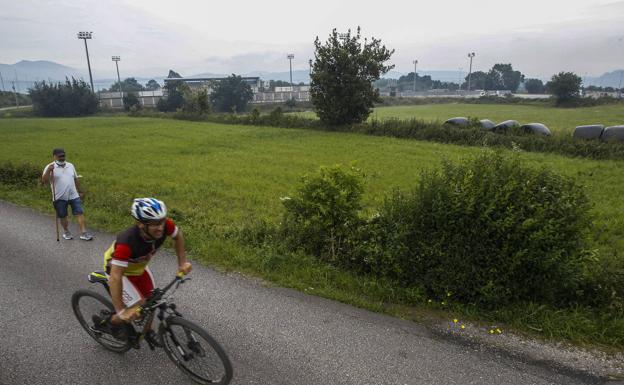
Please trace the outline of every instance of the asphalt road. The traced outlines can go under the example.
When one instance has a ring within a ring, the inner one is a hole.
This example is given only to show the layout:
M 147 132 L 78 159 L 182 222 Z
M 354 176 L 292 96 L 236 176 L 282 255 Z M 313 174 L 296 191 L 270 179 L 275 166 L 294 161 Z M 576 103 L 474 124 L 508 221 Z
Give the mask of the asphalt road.
M 202 325 L 225 347 L 234 365 L 234 384 L 586 384 L 590 380 L 560 372 L 541 364 L 522 362 L 484 347 L 466 346 L 436 335 L 423 326 L 282 288 L 266 287 L 257 281 L 234 274 L 224 274 L 196 264 L 191 280 L 176 293 L 176 302 L 184 316 Z M 47 384 L 181 384 L 192 383 L 170 362 L 162 351 L 136 350 L 120 355 L 107 351 L 90 338 L 77 322 L 71 310 L 70 297 L 76 289 L 87 288 L 103 292 L 86 281 L 86 274 L 101 267 L 102 254 L 113 239 L 113 235 L 96 232 L 92 242 L 77 240 L 56 242 L 53 218 L 0 201 L 0 385 Z M 175 271 L 175 256 L 161 251 L 153 260 L 151 266 L 158 284 L 169 282 Z

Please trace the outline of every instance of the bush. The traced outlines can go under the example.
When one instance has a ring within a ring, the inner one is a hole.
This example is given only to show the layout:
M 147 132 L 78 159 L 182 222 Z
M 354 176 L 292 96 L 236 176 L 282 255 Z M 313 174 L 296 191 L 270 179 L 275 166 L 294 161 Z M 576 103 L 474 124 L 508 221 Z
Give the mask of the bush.
M 10 162 L 3 162 L 0 166 L 0 184 L 14 186 L 24 187 L 35 186 L 38 182 L 43 171 L 43 169 L 31 163 L 26 163 L 14 164 Z
M 141 104 L 136 93 L 130 92 L 123 96 L 123 101 L 124 109 L 127 111 L 136 111 L 141 109 Z
M 193 91 L 189 89 L 184 94 L 184 101 L 182 109 L 185 113 L 191 114 L 202 115 L 210 113 L 210 103 L 208 94 L 206 90 Z
M 40 82 L 36 82 L 33 88 L 28 91 L 33 103 L 33 110 L 35 114 L 45 116 L 77 116 L 95 114 L 98 110 L 99 102 L 97 97 L 83 80 L 78 81 L 72 77 L 71 82 L 68 78 L 64 83 L 51 84 L 44 81 Z
M 317 175 L 307 175 L 302 178 L 302 184 L 294 196 L 281 198 L 286 211 L 284 215 L 280 232 L 286 243 L 294 249 L 300 248 L 309 253 L 330 262 L 339 264 L 343 262 L 340 258 L 348 254 L 352 236 L 359 223 L 358 212 L 361 208 L 361 197 L 363 190 L 363 177 L 359 170 L 353 167 L 346 169 L 339 166 L 332 167 L 321 167 Z
M 583 191 L 573 180 L 558 175 L 546 169 L 533 169 L 522 164 L 518 155 L 505 157 L 500 153 L 486 151 L 458 166 L 445 161 L 441 170 L 423 173 L 417 187 L 409 193 L 396 192 L 387 199 L 378 217 L 368 224 L 364 233 L 374 247 L 361 250 L 360 263 L 373 273 L 390 275 L 408 286 L 422 286 L 432 297 L 443 298 L 450 296 L 457 301 L 487 306 L 495 306 L 522 301 L 563 304 L 573 300 L 579 287 L 584 259 L 585 234 L 589 221 L 589 203 Z

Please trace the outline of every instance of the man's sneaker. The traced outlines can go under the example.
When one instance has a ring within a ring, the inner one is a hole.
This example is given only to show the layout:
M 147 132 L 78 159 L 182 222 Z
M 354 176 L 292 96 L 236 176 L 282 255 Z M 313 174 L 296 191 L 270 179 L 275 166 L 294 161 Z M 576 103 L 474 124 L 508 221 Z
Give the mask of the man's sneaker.
M 65 240 L 69 240 L 73 239 L 73 236 L 70 231 L 65 231 L 62 235 L 62 236 Z
M 162 343 L 157 333 L 153 330 L 149 330 L 145 335 L 144 337 L 147 342 L 152 345 L 159 348 L 163 347 Z
M 81 234 L 80 237 L 81 240 L 89 241 L 93 239 L 93 237 L 89 232 L 85 232 Z

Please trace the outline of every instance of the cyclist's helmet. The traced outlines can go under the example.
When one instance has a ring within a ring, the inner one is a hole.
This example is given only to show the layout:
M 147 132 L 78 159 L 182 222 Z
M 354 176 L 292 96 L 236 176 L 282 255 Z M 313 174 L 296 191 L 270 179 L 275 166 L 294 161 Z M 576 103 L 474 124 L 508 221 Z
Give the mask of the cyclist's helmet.
M 167 214 L 167 209 L 165 203 L 154 198 L 139 198 L 134 200 L 131 209 L 131 215 L 138 221 L 143 223 L 156 222 L 166 218 Z

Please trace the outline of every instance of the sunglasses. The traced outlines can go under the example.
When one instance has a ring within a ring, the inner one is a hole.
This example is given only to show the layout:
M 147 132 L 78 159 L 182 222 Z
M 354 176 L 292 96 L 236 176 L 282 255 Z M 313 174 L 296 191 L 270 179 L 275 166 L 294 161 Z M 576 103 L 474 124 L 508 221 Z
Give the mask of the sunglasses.
M 146 225 L 150 227 L 159 227 L 164 225 L 166 220 L 164 218 L 163 220 L 156 222 L 147 222 Z

